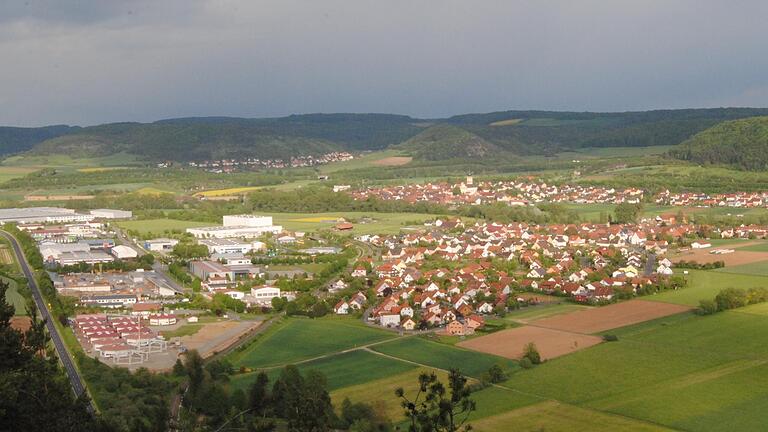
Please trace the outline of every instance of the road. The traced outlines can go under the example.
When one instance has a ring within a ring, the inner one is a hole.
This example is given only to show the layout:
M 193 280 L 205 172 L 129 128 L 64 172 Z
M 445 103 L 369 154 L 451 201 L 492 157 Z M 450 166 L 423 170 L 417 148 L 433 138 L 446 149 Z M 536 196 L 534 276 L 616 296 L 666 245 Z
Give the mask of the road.
M 17 258 L 17 260 L 27 280 L 34 300 L 40 314 L 46 321 L 47 328 L 59 358 L 71 383 L 75 395 L 79 397 L 86 392 L 83 381 L 65 344 L 54 323 L 54 319 L 50 312 L 47 304 L 44 300 L 38 286 L 33 272 L 30 267 L 16 238 L 4 231 L 0 231 L 0 235 L 6 238 L 10 243 Z M 94 408 L 91 402 L 88 409 L 93 412 Z

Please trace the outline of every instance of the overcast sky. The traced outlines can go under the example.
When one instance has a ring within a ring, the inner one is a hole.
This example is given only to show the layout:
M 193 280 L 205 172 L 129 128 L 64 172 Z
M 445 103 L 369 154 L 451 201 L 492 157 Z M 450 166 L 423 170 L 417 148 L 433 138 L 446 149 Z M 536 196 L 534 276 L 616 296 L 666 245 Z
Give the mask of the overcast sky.
M 768 106 L 768 1 L 636 1 L 382 0 L 118 0 L 1 0 L 0 17 L 0 124 L 29 126 L 61 123 L 87 125 L 117 121 L 151 121 L 168 117 L 222 115 L 256 117 L 319 112 L 382 112 L 427 117 L 511 109 L 534 109 L 607 111 L 689 107 Z

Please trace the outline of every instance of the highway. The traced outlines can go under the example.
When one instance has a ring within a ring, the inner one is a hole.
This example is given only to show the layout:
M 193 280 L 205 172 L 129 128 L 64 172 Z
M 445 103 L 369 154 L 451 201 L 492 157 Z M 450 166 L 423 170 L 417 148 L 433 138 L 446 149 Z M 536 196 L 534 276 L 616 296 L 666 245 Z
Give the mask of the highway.
M 46 321 L 47 328 L 59 358 L 67 374 L 75 394 L 79 397 L 84 394 L 85 390 L 82 380 L 72 358 L 63 341 L 54 323 L 54 318 L 51 314 L 48 307 L 40 291 L 33 272 L 30 267 L 16 238 L 4 231 L 0 231 L 0 235 L 4 237 L 10 242 L 22 270 L 27 280 L 34 300 L 40 314 Z M 92 401 L 88 409 L 93 413 L 93 406 Z

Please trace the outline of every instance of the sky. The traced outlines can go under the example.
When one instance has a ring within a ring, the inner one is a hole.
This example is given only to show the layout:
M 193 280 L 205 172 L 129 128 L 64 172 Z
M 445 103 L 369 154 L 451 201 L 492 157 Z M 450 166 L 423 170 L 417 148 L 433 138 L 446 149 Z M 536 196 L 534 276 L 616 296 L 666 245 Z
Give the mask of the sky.
M 635 1 L 548 0 L 302 0 L 2 0 L 0 12 L 0 125 L 35 126 L 50 124 L 89 125 L 122 121 L 145 121 L 188 116 L 276 117 L 295 113 L 366 112 L 406 114 L 424 119 L 466 113 L 521 109 L 616 111 L 693 107 L 768 106 L 767 1 L 652 0 Z

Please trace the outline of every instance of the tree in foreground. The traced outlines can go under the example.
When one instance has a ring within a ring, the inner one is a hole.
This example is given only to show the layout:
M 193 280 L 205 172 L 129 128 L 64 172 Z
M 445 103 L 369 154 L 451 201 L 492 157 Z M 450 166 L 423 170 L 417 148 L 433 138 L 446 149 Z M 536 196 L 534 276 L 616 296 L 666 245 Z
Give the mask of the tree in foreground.
M 456 369 L 451 369 L 448 378 L 448 390 L 439 380 L 435 373 L 422 373 L 419 377 L 419 391 L 411 398 L 407 397 L 401 387 L 394 392 L 401 400 L 401 404 L 410 423 L 408 431 L 413 432 L 447 432 L 468 431 L 473 428 L 467 422 L 470 414 L 476 410 L 476 403 L 470 398 L 471 390 L 467 385 L 467 379 Z
M 45 332 L 45 322 L 34 318 L 31 329 L 24 334 L 11 327 L 10 321 L 14 314 L 14 308 L 6 302 L 7 283 L 0 280 L 0 425 L 2 430 L 69 431 L 99 431 L 112 429 L 99 419 L 89 414 L 86 396 L 75 398 L 65 375 L 61 369 L 53 352 L 46 347 L 48 336 Z M 29 313 L 34 314 L 34 310 L 30 308 Z

